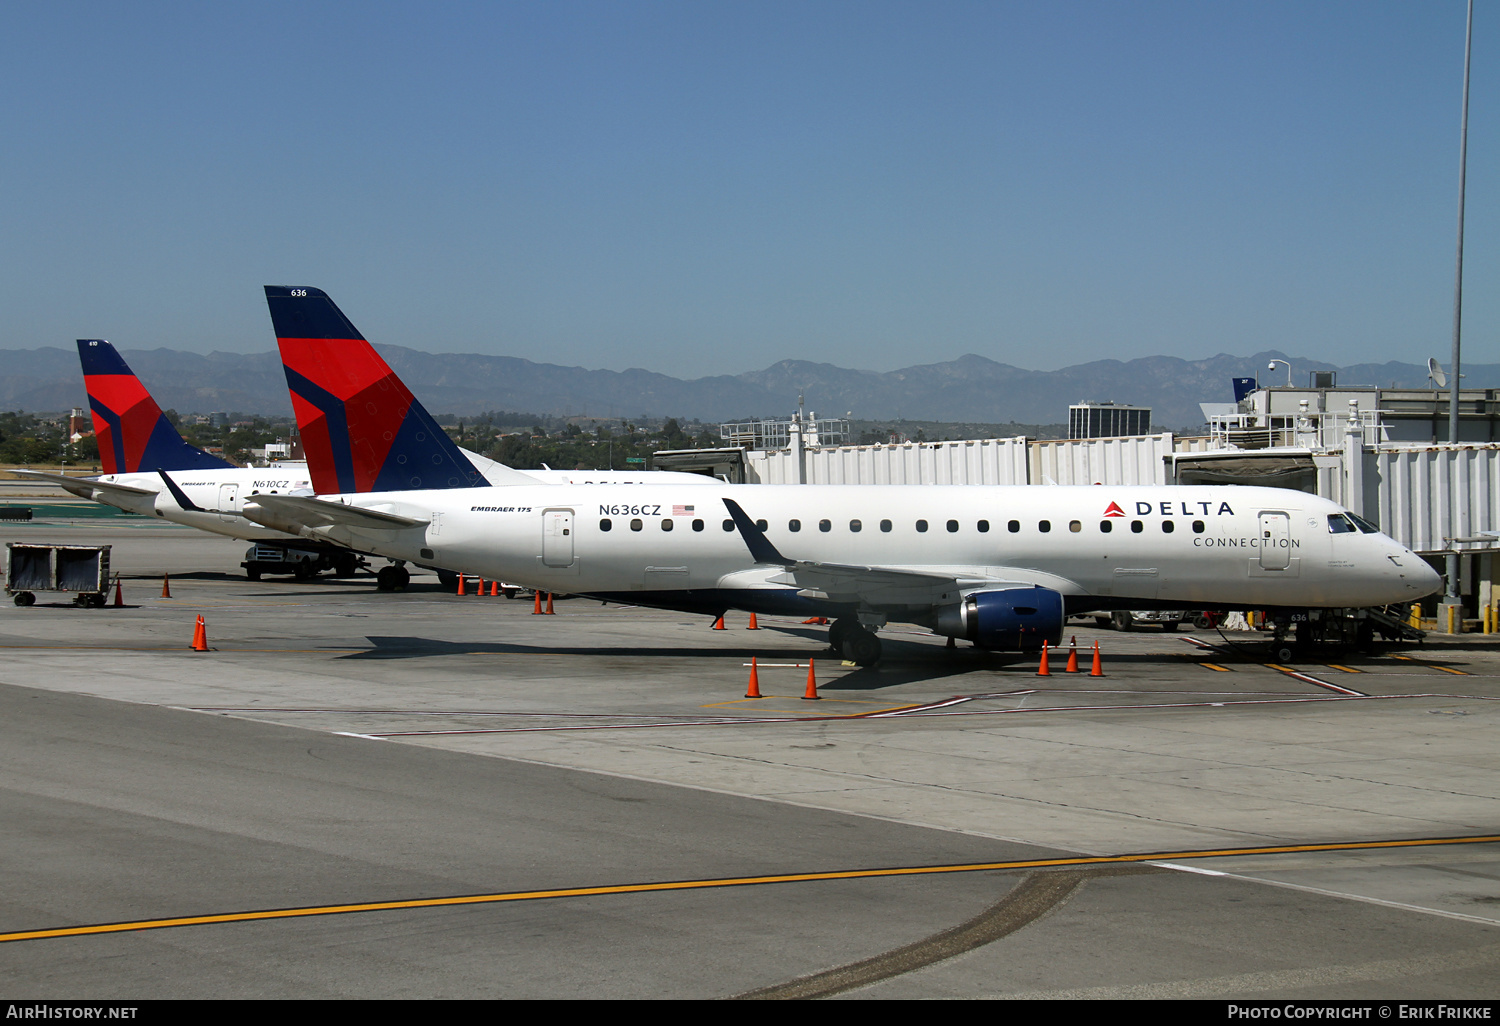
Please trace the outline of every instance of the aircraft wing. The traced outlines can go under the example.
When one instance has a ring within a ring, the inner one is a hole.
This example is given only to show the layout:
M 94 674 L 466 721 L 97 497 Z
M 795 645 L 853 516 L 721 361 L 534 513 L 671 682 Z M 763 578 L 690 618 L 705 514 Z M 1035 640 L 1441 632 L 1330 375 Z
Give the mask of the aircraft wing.
M 427 525 L 430 521 L 410 518 L 391 513 L 320 499 L 290 496 L 258 495 L 244 506 L 243 514 L 246 518 L 271 528 L 301 535 L 304 529 L 340 527 L 364 530 L 395 531 Z
M 793 585 L 802 591 L 817 593 L 834 600 L 859 601 L 874 605 L 922 605 L 955 600 L 959 586 L 959 580 L 954 575 L 878 567 L 798 561 L 778 575 L 769 579 L 770 583 Z
M 927 571 L 906 568 L 839 564 L 789 559 L 782 555 L 735 501 L 725 498 L 724 502 L 752 556 L 759 563 L 782 567 L 780 573 L 765 579 L 767 584 L 788 585 L 835 600 L 863 602 L 872 605 L 928 605 L 956 601 L 962 589 L 973 587 L 1031 587 L 1030 581 L 1002 579 L 981 573 L 957 573 L 940 570 Z
M 48 481 L 59 485 L 72 494 L 83 498 L 114 505 L 119 505 L 110 499 L 111 495 L 123 500 L 133 502 L 138 505 L 140 498 L 157 495 L 156 491 L 84 478 L 77 478 L 43 472 L 17 469 L 11 472 L 19 476 Z

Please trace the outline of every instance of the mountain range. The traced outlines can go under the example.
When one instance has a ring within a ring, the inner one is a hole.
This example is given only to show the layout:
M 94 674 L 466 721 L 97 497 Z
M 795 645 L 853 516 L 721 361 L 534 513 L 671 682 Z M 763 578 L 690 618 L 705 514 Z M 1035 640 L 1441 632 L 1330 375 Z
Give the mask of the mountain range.
M 1084 363 L 1054 371 L 1027 370 L 974 355 L 887 372 L 848 369 L 804 360 L 783 360 L 763 370 L 685 380 L 637 368 L 619 372 L 547 364 L 514 357 L 427 352 L 382 344 L 378 350 L 431 412 L 467 416 L 500 409 L 526 413 L 635 419 L 670 416 L 714 422 L 785 416 L 795 409 L 798 395 L 826 418 L 852 413 L 858 419 L 1049 423 L 1065 422 L 1069 404 L 1102 400 L 1153 408 L 1153 426 L 1163 430 L 1187 428 L 1202 423 L 1199 402 L 1231 402 L 1233 377 L 1260 377 L 1264 383 L 1282 383 L 1285 369 L 1266 370 L 1272 358 L 1291 362 L 1296 384 L 1306 385 L 1310 371 L 1336 371 L 1339 385 L 1429 388 L 1426 366 L 1394 362 L 1340 367 L 1271 350 L 1244 357 L 1222 354 L 1196 361 L 1162 356 Z M 123 354 L 162 406 L 187 414 L 220 411 L 289 416 L 291 411 L 278 354 L 189 353 L 164 348 Z M 0 408 L 38 413 L 88 406 L 76 352 L 57 348 L 0 351 Z M 1466 388 L 1500 387 L 1500 363 L 1464 367 Z

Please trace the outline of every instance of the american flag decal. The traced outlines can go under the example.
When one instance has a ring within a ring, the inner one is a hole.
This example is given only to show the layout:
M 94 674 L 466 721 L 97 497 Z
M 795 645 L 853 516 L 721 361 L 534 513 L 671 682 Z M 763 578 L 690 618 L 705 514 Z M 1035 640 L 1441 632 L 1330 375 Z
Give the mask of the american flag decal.
M 694 512 L 695 507 L 692 505 L 674 505 L 672 508 L 672 516 L 684 516 Z

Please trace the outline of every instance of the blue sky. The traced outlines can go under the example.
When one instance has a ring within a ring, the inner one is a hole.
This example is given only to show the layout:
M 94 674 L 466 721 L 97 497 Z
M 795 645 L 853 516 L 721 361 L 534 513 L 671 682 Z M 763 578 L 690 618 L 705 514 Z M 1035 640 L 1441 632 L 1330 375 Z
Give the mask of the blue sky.
M 1095 359 L 1249 353 L 1270 347 L 1339 364 L 1449 354 L 1464 10 L 1462 2 L 939 2 L 155 3 L 0 4 L 0 183 L 0 349 L 68 345 L 74 337 L 108 337 L 121 347 L 262 352 L 273 345 L 261 284 L 321 286 L 372 341 L 613 369 L 642 367 L 683 377 L 757 369 L 790 357 L 882 370 L 973 354 L 1044 370 Z M 1494 362 L 1500 311 L 1500 5 L 1478 4 L 1470 130 L 1465 361 Z

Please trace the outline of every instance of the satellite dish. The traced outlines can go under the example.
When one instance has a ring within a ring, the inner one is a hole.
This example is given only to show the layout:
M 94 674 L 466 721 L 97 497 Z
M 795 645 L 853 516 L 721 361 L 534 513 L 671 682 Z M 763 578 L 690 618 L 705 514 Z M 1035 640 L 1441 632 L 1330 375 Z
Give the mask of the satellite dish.
M 1438 388 L 1446 387 L 1447 383 L 1447 377 L 1445 372 L 1435 358 L 1429 358 L 1428 363 L 1428 375 L 1429 379 Z

